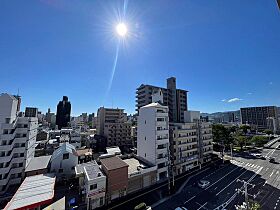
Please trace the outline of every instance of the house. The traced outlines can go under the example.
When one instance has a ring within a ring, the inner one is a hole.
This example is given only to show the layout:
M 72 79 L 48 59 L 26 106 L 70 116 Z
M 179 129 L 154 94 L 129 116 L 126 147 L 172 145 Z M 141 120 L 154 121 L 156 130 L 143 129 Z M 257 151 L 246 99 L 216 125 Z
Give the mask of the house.
M 104 205 L 105 203 L 106 181 L 106 177 L 102 172 L 99 167 L 99 166 L 96 161 L 91 161 L 91 162 L 80 164 L 75 167 L 76 177 L 80 178 L 79 179 L 79 182 L 80 192 L 85 200 L 87 204 L 87 209 L 92 209 L 100 207 Z
M 78 155 L 74 146 L 66 142 L 53 152 L 50 162 L 51 166 L 51 173 L 55 173 L 58 178 L 69 178 L 75 175 L 75 167 L 78 163 Z

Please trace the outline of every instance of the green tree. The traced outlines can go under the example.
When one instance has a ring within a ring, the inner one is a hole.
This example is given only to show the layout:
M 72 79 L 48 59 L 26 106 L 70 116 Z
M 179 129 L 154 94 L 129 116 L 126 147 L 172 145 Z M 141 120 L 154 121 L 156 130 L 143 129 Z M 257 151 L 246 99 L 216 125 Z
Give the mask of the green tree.
M 269 129 L 267 129 L 262 132 L 265 133 L 268 135 L 272 135 L 273 133 L 274 132 Z
M 261 207 L 259 203 L 255 202 L 254 202 L 250 204 L 249 210 L 261 210 Z
M 217 143 L 222 144 L 229 146 L 233 141 L 233 139 L 231 135 L 230 129 L 228 129 L 222 125 L 220 124 L 215 124 L 212 126 L 213 140 L 213 141 Z
M 248 129 L 249 130 L 252 128 L 248 125 L 242 125 L 239 127 L 240 129 L 243 133 L 243 134 L 247 134 L 248 133 Z
M 234 140 L 235 139 L 236 146 L 237 144 L 240 148 L 242 152 L 243 149 L 243 147 L 246 143 L 246 139 L 247 140 L 245 136 L 240 135 L 236 135 L 238 136 L 235 136 Z
M 255 144 L 256 146 L 261 147 L 268 142 L 268 137 L 264 136 L 253 136 L 251 140 L 251 143 Z

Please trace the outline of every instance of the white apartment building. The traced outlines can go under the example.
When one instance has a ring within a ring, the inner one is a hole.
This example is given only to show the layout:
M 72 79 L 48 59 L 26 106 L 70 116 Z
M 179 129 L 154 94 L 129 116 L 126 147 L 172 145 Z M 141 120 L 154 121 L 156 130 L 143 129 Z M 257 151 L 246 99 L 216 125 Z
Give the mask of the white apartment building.
M 30 161 L 34 156 L 35 150 L 35 146 L 38 124 L 38 119 L 34 117 L 17 117 L 20 110 L 20 102 L 21 100 L 19 96 L 13 96 L 5 93 L 0 95 L 0 193 L 4 193 L 8 190 L 11 185 L 20 184 L 24 176 L 24 172 Z
M 106 177 L 102 172 L 99 167 L 96 161 L 80 164 L 75 167 L 76 176 L 79 177 L 79 181 L 80 191 L 85 197 L 85 200 L 87 204 L 87 209 L 94 209 L 103 206 L 105 203 L 106 181 Z
M 158 92 L 153 95 L 152 103 L 144 106 L 139 109 L 138 125 L 137 134 L 137 155 L 147 160 L 153 164 L 157 166 L 157 180 L 163 179 L 168 177 L 169 157 L 169 127 L 168 106 L 161 105 L 162 101 L 162 93 L 160 89 Z

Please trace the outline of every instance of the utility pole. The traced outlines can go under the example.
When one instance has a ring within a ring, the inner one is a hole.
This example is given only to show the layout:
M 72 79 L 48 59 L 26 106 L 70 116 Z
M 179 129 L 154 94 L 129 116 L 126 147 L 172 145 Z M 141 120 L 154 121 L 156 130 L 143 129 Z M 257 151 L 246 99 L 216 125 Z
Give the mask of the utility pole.
M 230 146 L 231 150 L 231 158 L 233 161 L 233 144 L 231 142 Z
M 249 195 L 255 198 L 255 195 L 252 195 L 248 194 L 248 185 L 253 187 L 253 189 L 255 185 L 251 184 L 248 182 L 244 180 L 237 179 L 237 182 L 239 182 L 243 183 L 243 186 L 244 190 L 240 190 L 243 188 L 239 189 L 237 189 L 237 192 L 240 193 L 244 194 L 245 198 L 246 210 L 248 210 L 249 206 L 249 199 L 248 197 Z

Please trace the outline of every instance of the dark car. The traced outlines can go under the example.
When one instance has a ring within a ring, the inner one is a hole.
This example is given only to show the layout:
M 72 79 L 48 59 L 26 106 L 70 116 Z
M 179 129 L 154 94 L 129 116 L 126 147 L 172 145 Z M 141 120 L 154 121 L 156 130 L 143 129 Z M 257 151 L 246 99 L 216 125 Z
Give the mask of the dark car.
M 270 157 L 269 160 L 269 162 L 274 163 L 275 163 L 275 158 L 274 157 Z

